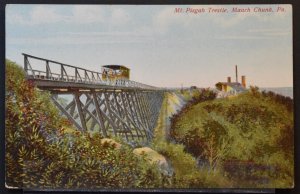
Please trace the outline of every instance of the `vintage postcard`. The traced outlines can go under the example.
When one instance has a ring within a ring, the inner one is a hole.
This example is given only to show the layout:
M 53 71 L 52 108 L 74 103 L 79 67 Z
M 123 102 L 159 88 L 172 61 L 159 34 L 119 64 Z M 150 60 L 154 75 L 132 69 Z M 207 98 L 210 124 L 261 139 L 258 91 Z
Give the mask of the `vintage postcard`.
M 292 5 L 287 4 L 255 5 L 68 5 L 8 4 L 6 10 L 5 133 L 5 161 L 6 187 L 33 190 L 174 189 L 242 188 L 294 188 L 294 131 Z

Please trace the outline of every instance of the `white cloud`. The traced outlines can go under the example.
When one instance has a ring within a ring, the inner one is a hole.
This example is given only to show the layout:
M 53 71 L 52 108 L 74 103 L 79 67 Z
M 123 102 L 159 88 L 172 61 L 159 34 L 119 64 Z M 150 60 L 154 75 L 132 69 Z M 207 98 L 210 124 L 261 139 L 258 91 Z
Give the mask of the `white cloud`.
M 260 28 L 258 29 L 249 29 L 248 32 L 258 33 L 261 32 L 287 32 L 291 31 L 286 29 L 272 28 Z
M 76 24 L 91 23 L 104 22 L 103 10 L 100 6 L 84 5 L 76 5 L 72 7 L 71 14 L 59 13 L 55 7 L 57 6 L 45 5 L 39 5 L 34 7 L 29 13 L 29 17 L 27 16 L 15 13 L 11 13 L 7 15 L 8 19 L 10 23 L 25 25 L 34 25 L 45 24 L 56 23 L 60 22 Z
M 71 7 L 71 13 L 58 12 L 56 8 L 58 6 L 44 5 L 37 5 L 39 6 L 34 6 L 27 16 L 16 13 L 9 13 L 7 16 L 9 23 L 25 25 L 34 25 L 55 23 L 64 22 L 62 23 L 77 24 L 84 24 L 109 22 L 114 25 L 123 25 L 128 23 L 131 19 L 130 14 L 121 8 L 117 8 L 113 7 L 109 13 L 105 15 L 105 13 L 110 9 L 103 9 L 106 7 L 99 5 L 75 5 Z
M 95 23 L 104 21 L 103 11 L 101 7 L 96 5 L 74 5 L 72 11 L 72 15 L 69 19 L 69 22 L 78 23 Z
M 292 31 L 288 29 L 284 29 L 266 28 L 261 28 L 259 29 L 250 29 L 246 31 L 245 32 L 243 35 L 239 34 L 231 35 L 222 35 L 218 37 L 214 37 L 217 39 L 230 40 L 249 40 L 268 39 L 276 39 L 280 37 L 286 36 L 290 36 L 292 32 Z
M 33 24 L 37 24 L 52 23 L 64 21 L 68 20 L 67 19 L 66 17 L 62 15 L 57 13 L 53 7 L 49 6 L 38 6 L 34 8 L 30 14 L 31 22 Z
M 23 17 L 19 14 L 16 13 L 10 14 L 9 15 L 7 11 L 6 20 L 7 21 L 9 22 L 7 23 L 17 24 L 21 24 L 25 23 L 25 21 Z
M 255 14 L 251 13 L 230 14 L 226 13 L 208 13 L 208 8 L 215 8 L 213 9 L 221 8 L 225 7 L 220 5 L 215 5 L 211 6 L 207 5 L 191 5 L 193 6 L 183 7 L 183 13 L 175 13 L 174 10 L 180 6 L 172 7 L 168 7 L 159 12 L 158 14 L 153 17 L 153 23 L 156 29 L 160 32 L 166 32 L 170 26 L 174 25 L 178 25 L 189 28 L 192 25 L 194 25 L 203 21 L 210 21 L 220 26 L 224 27 L 228 27 L 233 26 L 241 22 L 246 18 Z M 189 13 L 185 13 L 186 8 L 199 9 L 205 8 L 206 12 L 202 13 L 195 14 Z M 230 7 L 224 6 L 228 8 Z
M 112 24 L 122 25 L 127 24 L 130 20 L 131 19 L 128 13 L 122 9 L 120 8 L 116 8 L 112 10 L 111 16 L 111 20 Z
M 7 44 L 16 45 L 50 45 L 54 46 L 65 45 L 82 45 L 89 44 L 87 45 L 98 44 L 113 44 L 140 43 L 144 43 L 150 40 L 149 38 L 141 37 L 132 37 L 122 36 L 124 35 L 119 36 L 111 35 L 107 37 L 102 35 L 94 34 L 87 35 L 83 34 L 68 34 L 70 35 L 60 36 L 43 37 L 25 38 L 15 38 L 7 37 L 6 42 L 7 40 Z
M 27 17 L 23 15 L 16 13 L 8 13 L 7 16 L 7 20 L 10 23 L 25 25 L 29 25 L 46 24 L 58 22 L 67 21 L 67 17 L 60 14 L 56 12 L 53 6 L 48 6 L 38 5 L 33 8 Z
M 230 17 L 226 17 L 218 15 L 219 16 L 213 16 L 212 14 L 211 20 L 215 23 L 221 25 L 223 27 L 230 27 L 236 25 L 244 20 L 249 17 L 254 16 L 254 14 L 252 13 L 240 13 L 235 15 L 234 15 Z
M 252 12 L 245 12 L 229 14 L 233 17 L 223 17 L 220 14 L 216 17 L 212 18 L 214 22 L 221 24 L 224 27 L 230 27 L 238 24 L 249 18 L 254 18 L 259 21 L 264 22 L 272 22 L 277 23 L 279 19 L 280 20 L 285 19 L 291 15 L 292 11 L 292 7 L 289 5 L 256 5 L 251 6 L 245 5 L 241 5 L 243 6 L 239 6 L 239 8 L 246 8 L 250 7 L 251 11 Z M 254 12 L 254 8 L 269 8 L 271 7 L 273 11 L 274 12 Z M 282 12 L 277 12 L 277 7 L 281 7 L 286 11 Z M 229 13 L 231 10 L 234 6 L 230 7 L 229 8 Z
M 189 19 L 188 15 L 175 14 L 174 11 L 175 7 L 171 6 L 173 7 L 168 7 L 159 12 L 158 14 L 153 17 L 153 20 L 152 20 L 155 31 L 159 33 L 163 33 L 166 32 L 171 25 L 187 25 Z
M 247 31 L 253 34 L 261 35 L 266 36 L 288 36 L 292 34 L 292 29 L 282 29 L 268 28 L 265 28 L 261 29 L 250 29 Z
M 217 37 L 214 39 L 229 40 L 252 40 L 267 39 L 272 39 L 275 37 L 259 36 L 243 35 L 233 35 L 235 36 L 229 35 L 223 35 L 218 37 Z
M 109 37 L 129 37 L 127 36 L 134 37 L 147 37 L 151 36 L 149 32 L 150 31 L 144 31 L 143 28 L 137 28 L 137 29 L 130 31 L 118 31 L 106 32 L 108 31 L 102 32 L 96 32 L 98 31 L 90 32 L 73 32 L 59 33 L 60 35 L 64 35 L 78 37 Z
M 202 13 L 194 14 L 189 14 L 185 13 L 186 7 L 182 6 L 183 10 L 183 13 L 174 13 L 175 7 L 172 6 L 166 8 L 161 11 L 153 17 L 154 26 L 162 32 L 166 32 L 170 26 L 175 24 L 180 25 L 184 27 L 192 27 L 189 25 L 193 25 L 202 21 L 210 21 L 222 27 L 226 28 L 234 26 L 239 24 L 249 18 L 253 18 L 259 21 L 264 22 L 275 22 L 275 24 L 279 20 L 285 19 L 291 15 L 292 11 L 292 7 L 289 5 L 259 5 L 255 6 L 251 5 L 239 5 L 238 8 L 251 8 L 252 12 L 231 13 L 232 8 L 238 6 L 232 5 L 193 5 L 188 8 L 198 9 L 205 8 L 206 12 Z M 257 7 L 265 8 L 272 7 L 274 12 L 267 13 L 263 12 L 254 12 L 252 8 Z M 225 8 L 229 11 L 226 13 L 208 13 L 208 8 L 220 9 Z M 282 7 L 286 11 L 282 12 L 277 12 L 277 7 Z M 176 6 L 177 7 L 181 6 Z

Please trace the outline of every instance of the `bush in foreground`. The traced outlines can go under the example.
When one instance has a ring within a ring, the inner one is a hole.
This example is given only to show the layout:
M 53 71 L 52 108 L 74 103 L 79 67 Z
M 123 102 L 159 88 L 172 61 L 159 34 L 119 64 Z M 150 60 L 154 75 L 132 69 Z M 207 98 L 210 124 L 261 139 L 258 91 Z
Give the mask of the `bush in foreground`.
M 112 145 L 107 143 L 101 144 L 101 136 L 97 134 L 93 136 L 87 133 L 79 132 L 66 132 L 68 128 L 73 128 L 66 119 L 60 117 L 57 110 L 50 101 L 49 94 L 38 90 L 29 82 L 24 79 L 24 71 L 13 62 L 6 60 L 6 93 L 5 97 L 6 103 L 6 116 L 5 121 L 6 153 L 5 157 L 6 163 L 6 185 L 13 187 L 36 189 L 90 189 L 113 188 L 144 188 L 161 187 L 163 184 L 163 176 L 158 170 L 155 165 L 151 165 L 143 159 L 135 156 L 130 148 L 124 145 L 121 149 L 117 149 Z

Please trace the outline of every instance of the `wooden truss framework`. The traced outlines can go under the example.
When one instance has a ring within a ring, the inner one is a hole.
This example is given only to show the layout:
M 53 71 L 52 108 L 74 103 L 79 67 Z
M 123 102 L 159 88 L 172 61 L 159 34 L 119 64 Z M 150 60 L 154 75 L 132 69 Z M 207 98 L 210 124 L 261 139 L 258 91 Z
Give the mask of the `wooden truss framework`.
M 155 128 L 164 95 L 164 92 L 160 91 L 138 90 L 105 90 L 92 90 L 83 92 L 79 91 L 73 91 L 72 93 L 73 99 L 66 105 L 62 104 L 59 99 L 59 95 L 66 93 L 52 92 L 52 99 L 54 103 L 59 109 L 63 115 L 67 117 L 74 125 L 78 129 L 82 131 L 92 130 L 93 131 L 97 129 L 104 137 L 117 136 L 126 139 L 126 141 L 134 141 L 138 140 L 147 142 L 153 138 L 153 129 Z
M 102 79 L 101 73 L 70 65 L 51 60 L 38 57 L 26 54 L 23 54 L 24 58 L 24 68 L 27 79 L 33 81 L 38 88 L 49 91 L 52 95 L 51 98 L 62 114 L 67 117 L 70 122 L 78 129 L 82 131 L 92 130 L 93 131 L 98 130 L 104 137 L 115 136 L 121 137 L 128 141 L 144 140 L 148 142 L 153 136 L 153 132 L 160 110 L 165 90 L 163 89 L 130 80 L 117 80 L 113 82 L 107 82 Z M 72 94 L 72 100 L 66 104 L 62 103 L 59 97 L 64 94 Z M 37 63 L 35 67 L 30 63 L 34 61 Z
M 102 73 L 93 71 L 86 69 L 70 65 L 55 61 L 34 56 L 23 53 L 24 59 L 24 69 L 26 73 L 28 79 L 49 81 L 56 82 L 57 85 L 61 85 L 63 83 L 83 83 L 91 85 L 106 86 L 119 87 L 148 89 L 155 90 L 159 89 L 159 88 L 141 83 L 130 80 L 123 79 L 115 80 L 102 80 Z M 30 63 L 34 61 L 38 62 L 39 68 L 35 67 Z

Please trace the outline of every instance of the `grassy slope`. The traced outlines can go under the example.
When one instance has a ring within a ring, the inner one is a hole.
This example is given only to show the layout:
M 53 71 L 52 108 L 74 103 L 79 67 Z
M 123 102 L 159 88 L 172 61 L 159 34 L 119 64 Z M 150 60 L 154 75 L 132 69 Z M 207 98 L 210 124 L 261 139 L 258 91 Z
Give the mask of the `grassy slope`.
M 194 159 L 191 155 L 184 152 L 183 150 L 183 146 L 181 145 L 177 145 L 166 141 L 166 130 L 167 126 L 166 125 L 167 123 L 166 118 L 167 120 L 169 113 L 170 115 L 170 109 L 168 109 L 168 100 L 171 96 L 170 94 L 166 94 L 162 106 L 160 113 L 160 116 L 158 120 L 157 126 L 154 131 L 155 135 L 153 136 L 155 137 L 153 141 L 152 146 L 155 150 L 161 153 L 167 157 L 169 159 L 176 174 L 177 179 L 180 179 L 184 177 L 188 176 L 194 172 L 196 172 L 195 160 Z M 184 185 L 188 183 L 183 183 L 183 185 L 178 185 L 179 187 Z M 184 168 L 187 167 L 189 168 Z
M 272 166 L 276 166 L 281 172 L 273 174 L 268 172 L 258 172 L 265 175 L 270 177 L 271 181 L 257 186 L 266 187 L 270 186 L 285 187 L 291 187 L 293 184 L 293 155 L 287 155 L 288 150 L 285 150 L 277 143 L 282 133 L 282 129 L 287 125 L 293 126 L 293 112 L 288 112 L 284 105 L 274 103 L 270 98 L 262 97 L 256 97 L 248 93 L 246 93 L 235 97 L 224 99 L 218 99 L 197 104 L 187 111 L 183 113 L 174 126 L 177 136 L 177 140 L 183 139 L 186 134 L 191 130 L 197 128 L 200 135 L 203 133 L 203 125 L 208 120 L 212 120 L 216 121 L 224 127 L 227 131 L 227 135 L 230 140 L 230 146 L 228 154 L 224 156 L 224 160 L 231 158 L 242 160 L 253 160 L 257 163 Z M 231 107 L 235 105 L 238 107 L 239 112 L 235 112 L 234 121 L 230 120 L 226 111 L 230 111 Z M 242 185 L 235 185 L 238 186 L 255 186 L 247 183 L 242 183 Z M 245 123 L 249 123 L 246 127 L 242 128 Z M 258 113 L 252 111 L 258 109 Z M 209 106 L 213 108 L 210 109 L 206 108 Z
M 222 187 L 226 186 L 231 187 L 231 183 L 224 177 L 219 176 L 216 172 L 214 175 L 210 174 L 205 170 L 201 170 L 197 167 L 195 158 L 190 154 L 184 151 L 184 145 L 180 144 L 173 143 L 168 141 L 166 132 L 168 120 L 171 115 L 175 113 L 172 104 L 178 104 L 178 100 L 174 94 L 167 93 L 164 99 L 160 113 L 160 116 L 158 120 L 157 126 L 154 131 L 154 139 L 152 145 L 153 149 L 154 149 L 162 154 L 168 159 L 172 166 L 174 171 L 174 178 L 173 187 L 182 188 L 199 188 L 218 187 Z M 184 96 L 185 99 L 190 98 L 186 93 Z

